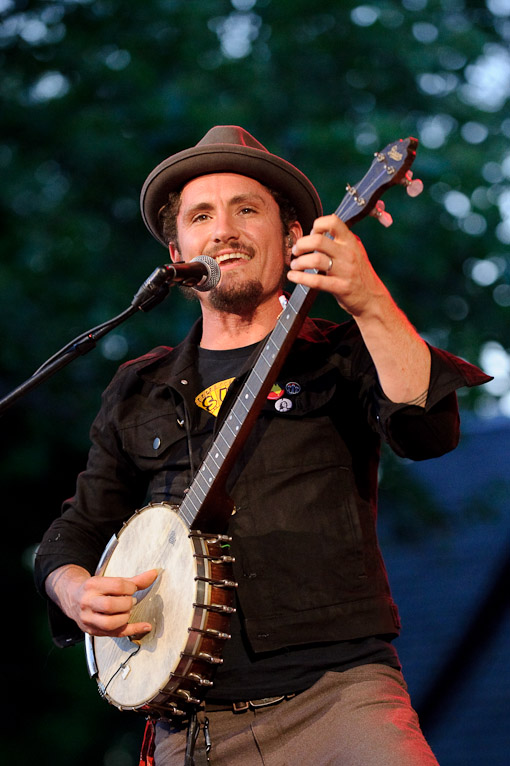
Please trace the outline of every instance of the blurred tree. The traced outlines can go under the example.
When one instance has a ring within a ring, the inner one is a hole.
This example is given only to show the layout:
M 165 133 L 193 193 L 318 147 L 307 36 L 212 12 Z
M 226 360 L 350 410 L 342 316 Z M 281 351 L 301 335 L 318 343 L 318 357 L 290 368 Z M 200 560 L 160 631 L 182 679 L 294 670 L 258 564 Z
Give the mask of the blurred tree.
M 138 213 L 138 192 L 148 172 L 167 155 L 197 142 L 213 124 L 242 124 L 270 149 L 298 165 L 316 184 L 327 212 L 336 209 L 346 186 L 362 177 L 375 151 L 399 136 L 415 135 L 421 140 L 414 172 L 425 181 L 425 193 L 413 200 L 393 189 L 385 201 L 396 222 L 386 231 L 364 220 L 358 228 L 376 267 L 409 317 L 429 340 L 486 367 L 497 379 L 482 391 L 463 394 L 464 405 L 486 414 L 510 414 L 510 365 L 506 319 L 509 306 L 510 170 L 508 99 L 510 95 L 510 0 L 386 0 L 364 4 L 323 0 L 320 7 L 305 0 L 153 0 L 130 4 L 117 0 L 0 0 L 1 121 L 0 154 L 2 230 L 0 344 L 0 393 L 9 392 L 70 338 L 125 309 L 141 281 L 168 256 L 146 233 Z M 195 308 L 175 293 L 151 314 L 135 317 L 101 342 L 94 354 L 79 360 L 14 407 L 3 419 L 0 468 L 14 545 L 6 560 L 17 571 L 53 515 L 86 455 L 88 426 L 99 404 L 99 396 L 118 363 L 159 343 L 173 344 L 182 337 L 195 315 Z M 35 740 L 13 743 L 7 755 L 45 743 L 37 759 L 42 763 L 73 757 L 76 764 L 93 762 L 121 766 L 132 764 L 132 747 L 123 746 L 117 726 L 125 727 L 127 743 L 132 725 L 77 698 L 81 692 L 51 684 L 44 674 L 47 704 L 39 717 Z M 41 627 L 28 615 L 28 630 L 43 648 L 24 647 L 38 666 L 48 643 Z M 336 305 L 320 297 L 313 312 L 336 318 Z M 61 722 L 61 737 L 42 733 L 51 718 Z M 38 614 L 28 583 L 26 602 Z M 100 715 L 111 729 L 99 734 Z M 98 737 L 88 740 L 91 724 Z M 25 707 L 21 688 L 18 706 Z

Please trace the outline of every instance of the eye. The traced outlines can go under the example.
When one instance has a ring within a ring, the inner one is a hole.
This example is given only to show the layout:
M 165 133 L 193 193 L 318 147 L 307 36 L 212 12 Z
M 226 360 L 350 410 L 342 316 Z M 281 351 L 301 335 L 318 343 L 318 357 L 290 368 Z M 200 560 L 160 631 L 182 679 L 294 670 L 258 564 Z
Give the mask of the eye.
M 208 219 L 209 215 L 205 213 L 201 213 L 196 215 L 191 219 L 193 223 L 197 222 L 201 222 Z
M 241 208 L 240 211 L 239 211 L 241 215 L 245 215 L 258 212 L 255 209 L 255 208 L 248 206 Z

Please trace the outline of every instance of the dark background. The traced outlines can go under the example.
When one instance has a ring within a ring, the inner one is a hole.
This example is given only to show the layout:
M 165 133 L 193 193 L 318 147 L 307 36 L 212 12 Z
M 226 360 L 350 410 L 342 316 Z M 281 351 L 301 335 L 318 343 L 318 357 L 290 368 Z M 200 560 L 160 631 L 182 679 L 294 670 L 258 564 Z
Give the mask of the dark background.
M 421 141 L 413 172 L 425 182 L 424 194 L 413 200 L 397 187 L 384 197 L 395 222 L 389 230 L 368 219 L 356 227 L 381 277 L 425 338 L 485 368 L 496 380 L 480 390 L 460 394 L 465 426 L 460 450 L 441 460 L 414 466 L 385 454 L 381 474 L 381 537 L 405 627 L 399 648 L 413 695 L 442 766 L 507 763 L 509 740 L 503 713 L 508 705 L 508 464 L 510 400 L 509 312 L 510 176 L 510 0 L 391 0 L 369 3 L 292 0 L 154 0 L 130 3 L 121 0 L 0 2 L 0 181 L 1 228 L 0 395 L 7 394 L 68 340 L 125 309 L 142 281 L 169 256 L 146 232 L 138 211 L 138 194 L 147 173 L 167 155 L 196 143 L 213 124 L 242 124 L 272 151 L 295 163 L 315 182 L 327 213 L 337 208 L 348 182 L 354 185 L 370 166 L 374 152 L 397 138 L 414 135 Z M 4 512 L 3 753 L 10 762 L 134 765 L 144 723 L 136 714 L 122 714 L 102 702 L 87 675 L 81 646 L 61 652 L 50 645 L 43 602 L 33 591 L 31 565 L 35 545 L 68 494 L 86 458 L 89 427 L 101 393 L 119 363 L 161 343 L 172 345 L 184 335 L 197 310 L 175 292 L 152 313 L 132 318 L 80 359 L 8 410 L 1 420 L 0 467 Z M 337 319 L 335 303 L 321 296 L 312 313 Z

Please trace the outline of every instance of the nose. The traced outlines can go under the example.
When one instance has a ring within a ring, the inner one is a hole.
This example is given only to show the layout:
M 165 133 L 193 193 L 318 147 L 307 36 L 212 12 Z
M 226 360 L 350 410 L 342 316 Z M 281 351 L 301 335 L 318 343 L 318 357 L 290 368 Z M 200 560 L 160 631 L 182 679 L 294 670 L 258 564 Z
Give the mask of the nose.
M 239 228 L 233 215 L 229 211 L 223 210 L 219 210 L 215 217 L 212 235 L 215 242 L 228 242 L 239 238 L 240 233 Z

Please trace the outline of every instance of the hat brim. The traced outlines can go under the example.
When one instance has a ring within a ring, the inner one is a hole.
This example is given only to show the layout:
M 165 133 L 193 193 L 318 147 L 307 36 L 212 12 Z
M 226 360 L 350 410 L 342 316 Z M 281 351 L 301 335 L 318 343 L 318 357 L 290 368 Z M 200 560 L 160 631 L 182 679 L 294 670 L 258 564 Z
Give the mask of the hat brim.
M 168 201 L 168 197 L 171 192 L 181 190 L 186 183 L 197 177 L 214 173 L 235 173 L 253 178 L 262 184 L 285 195 L 296 209 L 298 219 L 306 234 L 311 230 L 314 220 L 322 214 L 322 206 L 317 192 L 312 184 L 304 174 L 290 163 L 273 154 L 250 147 L 233 144 L 213 144 L 194 147 L 173 155 L 158 165 L 149 175 L 142 188 L 140 200 L 142 216 L 145 224 L 153 236 L 166 247 L 162 232 L 158 214 L 161 209 Z

